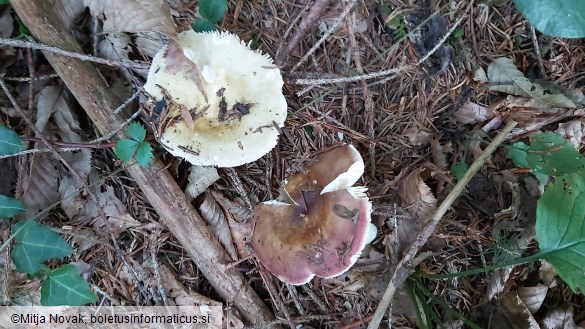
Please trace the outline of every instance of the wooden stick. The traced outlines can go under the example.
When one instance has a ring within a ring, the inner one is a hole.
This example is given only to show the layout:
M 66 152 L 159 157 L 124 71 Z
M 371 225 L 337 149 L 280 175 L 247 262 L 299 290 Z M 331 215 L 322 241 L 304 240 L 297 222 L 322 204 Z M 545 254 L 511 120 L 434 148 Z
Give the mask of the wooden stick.
M 274 318 L 272 313 L 246 282 L 241 274 L 233 270 L 228 270 L 229 258 L 217 240 L 211 233 L 199 215 L 187 201 L 185 196 L 159 159 L 155 158 L 152 166 L 145 168 L 137 166 L 128 166 L 126 170 L 140 188 L 159 215 L 161 219 L 185 249 L 199 269 L 223 299 L 234 304 L 242 314 L 246 322 L 253 324 L 270 321 Z M 123 125 L 124 119 L 113 112 L 122 102 L 110 90 L 100 73 L 92 63 L 47 52 L 43 53 L 102 134 L 106 135 Z M 82 48 L 73 38 L 53 11 L 51 1 L 39 0 L 11 0 L 11 4 L 20 18 L 31 32 L 40 42 L 65 50 L 83 54 Z M 123 134 L 119 133 L 114 138 L 124 138 Z

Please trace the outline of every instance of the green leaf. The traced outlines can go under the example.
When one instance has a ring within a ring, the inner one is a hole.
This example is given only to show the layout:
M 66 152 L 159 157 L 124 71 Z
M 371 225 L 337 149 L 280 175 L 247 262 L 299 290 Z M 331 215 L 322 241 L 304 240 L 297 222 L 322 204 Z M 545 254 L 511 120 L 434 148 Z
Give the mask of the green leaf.
M 516 165 L 532 169 L 534 172 L 552 176 L 558 176 L 572 173 L 585 172 L 585 157 L 581 156 L 563 137 L 551 132 L 543 132 L 532 137 L 530 147 L 523 143 L 515 143 L 509 150 L 508 157 L 513 160 Z
M 553 36 L 568 38 L 578 38 L 585 37 L 585 1 L 579 0 L 515 0 L 516 7 L 522 14 L 536 29 L 545 34 Z
M 34 274 L 39 271 L 41 263 L 49 259 L 65 257 L 70 256 L 72 252 L 71 246 L 58 234 L 47 227 L 39 224 L 32 220 L 21 221 L 13 225 L 13 230 L 14 238 L 16 242 L 12 254 L 12 260 L 18 270 L 30 274 Z
M 217 22 L 221 20 L 227 10 L 227 0 L 200 0 L 199 5 L 199 11 L 202 16 L 212 22 Z
M 18 200 L 14 198 L 8 197 L 0 194 L 0 219 L 12 217 L 17 214 L 25 212 L 27 208 L 25 204 Z
M 44 281 L 41 288 L 41 305 L 46 306 L 59 306 L 63 305 L 76 306 L 86 305 L 97 301 L 97 298 L 86 281 L 81 276 L 75 266 L 68 264 L 60 268 L 52 271 Z
M 195 32 L 208 32 L 217 30 L 216 24 L 213 22 L 205 18 L 199 18 L 193 23 L 192 27 Z
M 2 5 L 9 4 L 9 0 L 0 0 L 0 5 Z
M 452 164 L 450 169 L 452 173 L 455 177 L 457 181 L 461 180 L 461 179 L 464 175 L 466 172 L 468 168 L 468 165 L 464 162 L 457 162 Z
M 539 243 L 541 257 L 553 265 L 562 279 L 576 292 L 585 292 L 585 174 L 570 174 L 558 178 L 549 186 L 537 204 L 536 221 L 536 238 Z
M 518 142 L 511 146 L 508 150 L 508 158 L 512 160 L 516 166 L 526 168 L 530 168 L 527 160 L 527 153 L 530 148 L 530 146 L 522 142 Z
M 22 140 L 18 134 L 12 130 L 0 124 L 0 156 L 6 155 L 10 155 L 18 153 L 24 150 L 24 144 Z
M 152 163 L 153 155 L 153 150 L 150 144 L 146 142 L 141 142 L 138 147 L 135 154 L 135 157 L 138 164 L 143 167 L 147 167 Z
M 144 141 L 146 134 L 146 130 L 141 124 L 137 122 L 133 122 L 128 126 L 127 133 L 130 138 L 136 141 L 140 142 Z
M 115 154 L 117 155 L 119 159 L 125 162 L 129 161 L 135 153 L 140 143 L 140 142 L 134 140 L 124 139 L 120 139 L 116 144 L 114 150 Z

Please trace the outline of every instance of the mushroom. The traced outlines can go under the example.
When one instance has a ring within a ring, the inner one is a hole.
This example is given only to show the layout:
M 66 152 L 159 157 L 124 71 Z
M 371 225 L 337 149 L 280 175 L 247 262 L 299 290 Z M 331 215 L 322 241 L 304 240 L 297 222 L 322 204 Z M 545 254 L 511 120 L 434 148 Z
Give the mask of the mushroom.
M 255 208 L 255 224 L 252 243 L 257 257 L 263 265 L 282 281 L 295 285 L 307 283 L 316 275 L 323 278 L 329 278 L 340 275 L 350 268 L 358 259 L 364 246 L 372 240 L 376 233 L 375 226 L 370 223 L 371 205 L 365 193 L 366 187 L 351 187 L 363 174 L 364 164 L 360 155 L 352 145 L 341 145 L 321 154 L 306 172 L 296 173 L 285 181 L 281 191 L 281 200 L 274 200 L 258 204 Z
M 208 165 L 220 167 L 233 167 L 257 160 L 271 150 L 276 144 L 280 129 L 283 125 L 287 114 L 287 104 L 282 92 L 283 80 L 279 70 L 268 56 L 250 49 L 235 35 L 227 33 L 199 33 L 189 30 L 178 34 L 177 40 L 171 39 L 168 45 L 159 51 L 153 60 L 144 89 L 159 103 L 167 106 L 155 130 L 160 143 L 174 155 L 181 157 L 195 165 Z

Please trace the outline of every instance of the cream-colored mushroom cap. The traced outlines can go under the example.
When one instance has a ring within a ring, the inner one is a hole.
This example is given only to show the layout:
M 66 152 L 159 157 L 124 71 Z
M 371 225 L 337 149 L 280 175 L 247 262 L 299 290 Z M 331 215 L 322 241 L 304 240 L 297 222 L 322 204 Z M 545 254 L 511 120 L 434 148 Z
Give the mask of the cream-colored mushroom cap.
M 168 112 L 161 122 L 162 128 L 160 141 L 173 155 L 181 157 L 195 165 L 209 165 L 221 167 L 233 167 L 257 160 L 268 152 L 276 145 L 279 132 L 278 128 L 283 126 L 287 112 L 286 101 L 282 92 L 283 80 L 279 70 L 268 56 L 250 49 L 235 35 L 227 33 L 198 33 L 191 30 L 179 33 L 176 43 L 174 39 L 154 57 L 144 89 L 157 100 L 166 99 Z

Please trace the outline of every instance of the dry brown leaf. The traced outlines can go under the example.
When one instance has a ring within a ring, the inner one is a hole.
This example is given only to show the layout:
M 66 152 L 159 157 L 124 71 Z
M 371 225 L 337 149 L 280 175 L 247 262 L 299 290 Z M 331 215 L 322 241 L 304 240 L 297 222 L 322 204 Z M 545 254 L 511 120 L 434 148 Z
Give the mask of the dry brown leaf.
M 9 38 L 12 34 L 13 33 L 14 21 L 11 15 L 10 10 L 4 10 L 0 16 L 0 37 L 3 38 Z
M 81 142 L 81 137 L 76 133 L 81 130 L 77 119 L 73 112 L 68 98 L 63 87 L 57 86 L 47 86 L 42 90 L 37 103 L 37 120 L 35 124 L 38 129 L 48 138 L 53 138 L 55 134 L 60 136 L 62 141 L 69 142 Z M 70 163 L 75 170 L 79 173 L 82 178 L 86 178 L 91 169 L 91 150 L 87 149 L 73 152 L 62 152 L 63 158 Z M 55 130 L 53 126 L 48 123 L 51 117 L 56 124 L 57 130 Z
M 32 155 L 30 159 L 30 165 L 29 170 L 24 180 L 24 191 L 22 196 L 22 200 L 27 206 L 27 210 L 24 215 L 27 218 L 35 218 L 42 211 L 57 202 L 59 197 L 58 190 L 58 172 L 57 168 L 58 162 L 48 153 L 38 153 Z M 49 213 L 45 213 L 41 218 L 43 218 Z
M 425 172 L 426 168 L 421 167 L 414 170 L 404 178 L 404 179 L 400 184 L 399 194 L 402 201 L 402 206 L 408 209 L 417 215 L 425 222 L 430 219 L 436 208 L 436 199 L 428 185 L 423 180 L 421 177 L 421 173 Z
M 519 96 L 529 96 L 545 104 L 552 106 L 573 108 L 576 106 L 574 102 L 566 96 L 559 90 L 555 90 L 554 86 L 542 86 L 545 83 L 533 82 L 526 78 L 516 67 L 511 59 L 502 57 L 493 60 L 488 67 L 488 77 L 490 84 L 489 90 L 498 91 Z M 547 84 L 551 84 L 549 81 Z
M 0 15 L 0 38 L 10 38 L 13 32 L 14 21 L 11 15 L 11 10 L 4 10 Z M 16 53 L 13 47 L 0 47 L 0 71 L 10 66 L 15 63 L 16 57 Z M 15 116 L 8 113 L 12 112 L 16 112 L 10 107 L 6 107 L 0 106 L 0 110 L 6 113 L 11 116 Z
M 103 210 L 115 234 L 118 234 L 125 231 L 130 228 L 139 226 L 140 222 L 136 221 L 128 212 L 125 205 L 116 197 L 113 187 L 109 186 L 105 186 L 106 190 L 97 194 L 99 200 L 100 206 Z M 100 219 L 94 223 L 94 229 L 98 232 L 108 232 L 102 219 Z M 89 202 L 88 207 L 94 206 L 94 202 Z M 97 207 L 95 210 L 97 216 Z
M 484 69 L 482 67 L 478 67 L 473 73 L 473 80 L 482 84 L 484 84 L 488 83 L 488 79 Z
M 192 130 L 196 129 L 195 128 L 195 125 L 192 117 L 187 107 L 182 104 L 179 105 L 179 106 L 181 113 L 181 115 L 186 126 Z
M 253 232 L 253 214 L 252 210 L 233 201 L 229 200 L 224 197 L 218 191 L 211 190 L 212 195 L 221 206 L 224 209 L 231 232 L 232 239 L 236 246 L 237 251 L 240 258 L 245 258 L 250 254 L 252 249 L 250 240 Z
M 540 260 L 541 264 L 540 268 L 539 269 L 539 278 L 543 283 L 545 285 L 549 287 L 550 288 L 557 286 L 557 282 L 556 278 L 557 274 L 556 269 L 549 263 L 544 260 Z
M 143 32 L 136 35 L 135 42 L 136 46 L 141 54 L 148 57 L 154 57 L 159 50 L 168 42 L 168 39 L 161 36 L 160 33 L 152 32 Z
M 74 183 L 73 179 L 67 175 L 63 175 L 60 180 L 59 187 L 59 194 L 61 201 L 61 207 L 69 219 L 73 219 L 80 211 L 84 207 L 86 203 L 85 199 L 81 197 L 80 192 Z
M 45 153 L 43 154 L 37 154 L 32 156 L 28 175 L 25 179 L 23 200 L 28 206 L 26 217 L 32 217 L 52 205 L 58 200 L 59 196 L 58 192 L 59 164 L 52 155 Z M 53 138 L 57 132 L 64 141 L 80 141 L 80 138 L 72 129 L 80 130 L 77 121 L 73 116 L 71 109 L 65 96 L 64 89 L 58 86 L 47 86 L 41 91 L 37 103 L 36 127 L 41 131 L 46 138 Z M 90 166 L 87 160 L 88 156 L 91 157 L 90 151 L 86 150 L 83 156 L 75 156 L 80 161 L 75 164 L 79 169 L 85 169 Z M 62 154 L 67 160 L 72 160 L 70 151 Z M 56 124 L 57 130 L 48 122 L 51 117 Z
M 432 139 L 430 143 L 432 158 L 433 156 L 433 163 L 441 169 L 446 170 L 448 169 L 448 165 L 446 156 L 445 151 L 443 147 L 440 143 L 438 139 Z
M 111 33 L 106 35 L 104 39 L 99 42 L 98 47 L 98 53 L 101 57 L 114 60 L 124 59 L 128 59 L 128 55 L 131 50 L 130 45 L 131 40 L 128 34 L 124 33 Z
M 82 253 L 96 245 L 101 245 L 106 246 L 110 245 L 109 241 L 101 238 L 97 236 L 95 230 L 88 228 L 83 228 L 79 229 L 75 229 L 75 231 L 72 235 L 72 240 L 75 246 L 77 255 L 81 255 Z
M 403 135 L 407 137 L 410 145 L 418 146 L 419 145 L 424 145 L 430 142 L 431 139 L 433 138 L 434 134 L 430 132 L 425 130 L 421 130 L 420 128 L 416 127 L 408 127 L 403 133 Z
M 77 0 L 58 0 L 54 2 L 53 9 L 55 13 L 60 19 L 63 23 L 67 29 L 70 29 L 73 23 L 78 16 L 85 10 L 85 6 L 81 1 Z
M 167 297 L 174 299 L 175 305 L 180 306 L 207 305 L 210 306 L 222 306 L 222 303 L 209 298 L 192 291 L 188 292 L 182 284 L 177 279 L 175 274 L 165 265 L 159 266 L 160 275 L 164 289 L 167 293 Z
M 238 255 L 233 243 L 230 228 L 223 212 L 214 198 L 211 193 L 207 192 L 205 194 L 205 198 L 199 209 L 200 209 L 201 216 L 212 229 L 213 234 L 216 236 L 232 260 L 234 261 L 238 260 Z
M 574 321 L 573 316 L 573 307 L 569 304 L 564 304 L 553 309 L 549 310 L 540 323 L 541 325 L 540 329 L 578 329 L 578 328 Z
M 89 7 L 92 15 L 104 19 L 103 32 L 157 32 L 164 33 L 170 36 L 175 36 L 176 34 L 174 23 L 170 13 L 170 9 L 167 2 L 163 0 L 83 0 L 84 5 Z
M 544 285 L 539 284 L 539 285 L 532 287 L 518 287 L 517 292 L 519 297 L 530 311 L 533 315 L 540 309 L 548 291 L 548 287 Z
M 461 123 L 466 124 L 473 124 L 485 121 L 494 118 L 494 111 L 491 109 L 472 102 L 467 102 L 461 106 L 458 111 L 454 113 L 455 120 Z
M 186 187 L 185 191 L 188 197 L 195 198 L 206 190 L 215 182 L 220 179 L 217 169 L 215 167 L 193 166 L 189 170 L 188 183 Z
M 491 328 L 529 329 L 540 329 L 537 323 L 526 306 L 518 296 L 516 292 L 509 292 L 498 296 L 498 297 L 493 310 L 492 309 Z
M 194 82 L 198 89 L 207 101 L 207 97 L 203 87 L 201 75 L 199 70 L 196 64 L 189 58 L 188 54 L 191 55 L 191 50 L 183 49 L 175 39 L 171 39 L 164 54 L 165 62 L 165 70 L 171 74 L 175 74 L 187 67 L 187 76 Z

